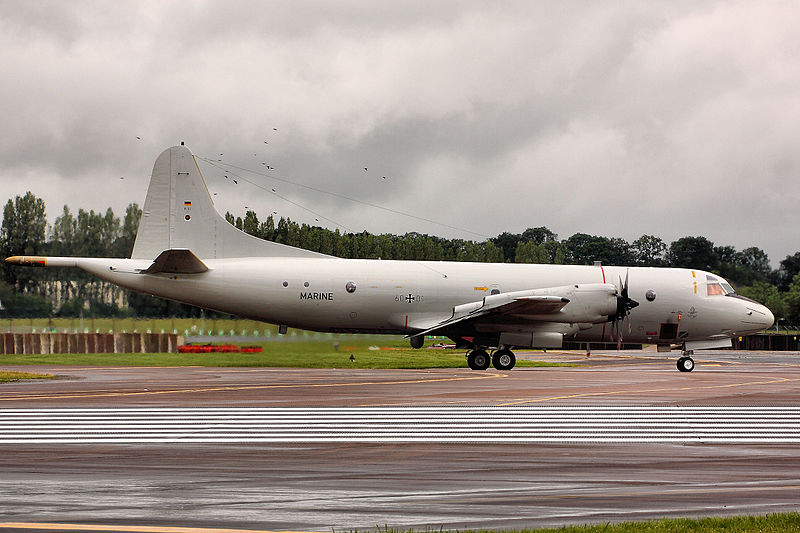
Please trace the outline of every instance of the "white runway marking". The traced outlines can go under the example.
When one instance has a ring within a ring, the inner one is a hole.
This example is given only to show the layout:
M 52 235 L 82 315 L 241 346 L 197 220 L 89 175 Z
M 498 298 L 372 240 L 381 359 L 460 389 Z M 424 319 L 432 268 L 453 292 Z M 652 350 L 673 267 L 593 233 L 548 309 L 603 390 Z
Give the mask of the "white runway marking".
M 383 442 L 392 443 L 748 443 L 800 444 L 800 407 L 563 407 L 521 406 L 517 407 L 267 408 L 174 408 L 66 409 L 0 409 L 0 444 L 102 444 L 215 443 Z

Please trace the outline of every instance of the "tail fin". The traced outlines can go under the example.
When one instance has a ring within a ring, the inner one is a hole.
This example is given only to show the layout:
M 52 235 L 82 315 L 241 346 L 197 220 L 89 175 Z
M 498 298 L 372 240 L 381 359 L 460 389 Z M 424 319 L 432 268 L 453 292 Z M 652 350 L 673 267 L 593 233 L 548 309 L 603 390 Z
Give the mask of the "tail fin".
M 228 222 L 216 211 L 194 156 L 184 145 L 169 148 L 160 154 L 155 163 L 132 254 L 133 259 L 155 259 L 163 251 L 177 248 L 188 249 L 200 259 L 246 257 L 327 257 L 321 254 L 256 238 L 237 229 Z

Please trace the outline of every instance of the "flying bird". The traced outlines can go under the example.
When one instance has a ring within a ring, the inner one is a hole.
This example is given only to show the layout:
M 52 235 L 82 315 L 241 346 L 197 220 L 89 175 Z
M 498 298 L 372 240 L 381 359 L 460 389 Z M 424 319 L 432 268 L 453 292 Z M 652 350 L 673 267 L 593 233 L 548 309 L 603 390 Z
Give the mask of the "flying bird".
M 235 179 L 233 179 L 233 182 L 236 184 L 238 184 L 238 181 Z
M 138 140 L 141 140 L 141 137 L 140 136 L 136 136 L 137 141 Z
M 365 169 L 363 170 L 368 171 L 368 168 L 366 167 L 363 168 Z
M 118 178 L 121 180 L 122 180 L 125 178 L 123 177 Z
M 264 144 L 268 144 L 268 141 L 266 140 L 265 139 Z

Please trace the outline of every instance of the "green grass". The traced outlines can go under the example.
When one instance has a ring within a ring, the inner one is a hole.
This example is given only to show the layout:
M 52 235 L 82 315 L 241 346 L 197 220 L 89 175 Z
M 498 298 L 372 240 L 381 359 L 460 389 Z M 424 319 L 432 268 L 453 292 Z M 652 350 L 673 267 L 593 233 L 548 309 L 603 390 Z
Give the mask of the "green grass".
M 23 372 L 5 371 L 0 371 L 0 383 L 11 382 L 23 380 L 40 379 L 54 379 L 56 376 L 49 374 L 40 374 Z
M 398 336 L 381 336 L 328 334 L 289 329 L 289 335 L 279 336 L 275 326 L 256 321 L 236 319 L 225 320 L 199 319 L 105 319 L 39 318 L 35 319 L 9 319 L 0 321 L 0 329 L 17 331 L 98 332 L 169 332 L 176 331 L 182 335 L 232 335 L 269 337 L 275 340 L 255 342 L 265 350 L 260 354 L 94 354 L 8 355 L 2 355 L 0 363 L 24 365 L 28 364 L 114 366 L 231 366 L 274 367 L 392 369 L 455 368 L 467 367 L 463 350 L 411 349 L 407 341 Z M 530 361 L 517 361 L 517 367 L 554 366 L 567 366 L 571 365 Z M 348 359 L 351 353 L 356 357 L 353 363 Z M 380 350 L 369 350 L 370 346 L 379 346 Z M 428 346 L 438 341 L 427 340 Z M 338 343 L 338 352 L 333 346 Z
M 388 369 L 455 368 L 467 367 L 463 350 L 424 349 L 416 350 L 407 347 L 407 341 L 391 341 L 378 344 L 376 339 L 353 339 L 352 341 L 338 340 L 338 351 L 332 341 L 304 341 L 288 342 L 274 341 L 258 343 L 265 350 L 260 353 L 219 353 L 197 354 L 168 353 L 148 354 L 58 354 L 36 355 L 2 355 L 0 363 L 11 365 L 33 365 L 38 364 L 59 365 L 124 366 L 193 366 L 335 368 Z M 561 364 L 519 360 L 516 366 L 523 367 L 548 366 L 565 366 Z M 351 353 L 355 360 L 349 361 Z
M 557 528 L 506 530 L 447 530 L 451 533 L 773 533 L 800 532 L 800 513 L 779 513 L 762 516 L 714 517 L 698 519 L 672 519 L 577 526 L 568 526 Z M 412 533 L 412 530 L 388 528 L 379 528 L 380 533 Z M 427 529 L 426 533 L 438 533 L 439 529 Z

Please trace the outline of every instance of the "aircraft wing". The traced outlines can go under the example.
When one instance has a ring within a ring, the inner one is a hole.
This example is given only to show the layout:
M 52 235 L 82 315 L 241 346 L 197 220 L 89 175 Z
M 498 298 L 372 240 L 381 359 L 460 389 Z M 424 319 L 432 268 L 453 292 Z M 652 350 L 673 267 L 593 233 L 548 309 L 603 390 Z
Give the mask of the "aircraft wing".
M 557 313 L 569 303 L 570 299 L 561 296 L 549 295 L 522 295 L 509 298 L 498 298 L 490 302 L 488 297 L 481 301 L 455 307 L 452 317 L 414 335 L 428 335 L 440 329 L 459 323 L 474 320 L 488 315 L 501 316 L 549 315 Z
M 147 269 L 142 270 L 141 273 L 148 274 L 162 273 L 181 274 L 196 274 L 208 271 L 208 267 L 188 249 L 170 249 L 162 252 Z

